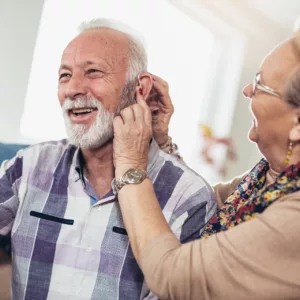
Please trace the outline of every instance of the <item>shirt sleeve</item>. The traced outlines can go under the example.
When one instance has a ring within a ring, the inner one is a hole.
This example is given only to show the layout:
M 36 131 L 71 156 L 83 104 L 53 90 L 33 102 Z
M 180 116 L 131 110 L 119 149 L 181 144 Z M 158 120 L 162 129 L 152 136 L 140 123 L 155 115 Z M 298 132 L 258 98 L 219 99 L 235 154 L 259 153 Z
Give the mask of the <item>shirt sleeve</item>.
M 18 208 L 19 204 L 18 193 L 18 189 L 22 174 L 23 157 L 20 154 L 11 160 L 3 162 L 0 168 L 0 236 L 7 236 L 11 231 L 13 224 Z
M 139 262 L 149 288 L 161 299 L 212 299 L 216 300 L 227 299 L 254 299 L 258 300 L 285 299 L 300 299 L 300 241 L 299 237 L 300 227 L 300 192 L 273 204 L 260 215 L 227 231 L 216 234 L 206 239 L 199 240 L 182 245 L 172 234 L 165 234 L 152 241 L 142 252 Z
M 217 206 L 216 202 L 216 198 L 213 191 L 211 187 L 207 185 L 208 186 L 204 186 L 196 192 L 188 197 L 184 196 L 190 192 L 183 193 L 182 197 L 183 199 L 187 198 L 174 212 L 171 219 L 170 224 L 171 229 L 182 243 L 185 243 L 195 239 L 199 238 L 201 231 L 205 225 L 210 219 L 216 211 Z

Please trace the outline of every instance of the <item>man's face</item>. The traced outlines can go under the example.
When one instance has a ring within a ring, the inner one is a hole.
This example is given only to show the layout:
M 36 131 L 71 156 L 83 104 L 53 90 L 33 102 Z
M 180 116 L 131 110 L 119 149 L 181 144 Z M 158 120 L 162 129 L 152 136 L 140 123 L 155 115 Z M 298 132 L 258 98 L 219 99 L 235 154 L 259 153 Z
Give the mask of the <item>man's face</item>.
M 128 42 L 122 33 L 115 31 L 106 29 L 86 31 L 76 37 L 67 47 L 64 51 L 61 62 L 59 73 L 58 98 L 63 109 L 65 121 L 70 142 L 83 148 L 98 148 L 112 138 L 113 132 L 112 122 L 113 118 L 119 111 L 121 98 L 129 97 L 128 93 L 124 93 L 124 89 L 126 82 L 128 67 Z

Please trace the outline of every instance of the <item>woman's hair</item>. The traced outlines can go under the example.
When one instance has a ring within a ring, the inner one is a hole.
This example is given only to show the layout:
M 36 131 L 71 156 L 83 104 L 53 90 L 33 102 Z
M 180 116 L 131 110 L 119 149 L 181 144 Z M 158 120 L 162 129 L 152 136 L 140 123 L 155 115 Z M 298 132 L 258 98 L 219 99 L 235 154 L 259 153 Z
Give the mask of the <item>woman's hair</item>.
M 298 61 L 294 69 L 289 76 L 284 90 L 283 97 L 288 103 L 295 107 L 300 107 L 300 29 L 297 29 L 293 38 L 292 41 L 294 48 L 295 51 L 298 58 Z

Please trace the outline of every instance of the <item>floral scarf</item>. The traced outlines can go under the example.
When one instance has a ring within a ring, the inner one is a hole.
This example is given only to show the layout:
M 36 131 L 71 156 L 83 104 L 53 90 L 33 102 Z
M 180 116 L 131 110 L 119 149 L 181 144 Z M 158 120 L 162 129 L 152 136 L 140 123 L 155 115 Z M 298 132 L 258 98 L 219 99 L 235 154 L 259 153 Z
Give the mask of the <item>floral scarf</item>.
M 269 163 L 263 158 L 242 180 L 236 189 L 227 199 L 224 203 L 223 207 L 219 209 L 209 222 L 205 227 L 200 237 L 207 237 L 217 232 L 224 231 L 236 226 L 241 223 L 249 220 L 261 213 L 270 205 L 278 199 L 284 196 L 300 190 L 300 162 L 295 165 L 291 165 L 286 169 L 276 178 L 275 182 L 263 188 L 266 180 L 266 174 L 269 169 Z M 258 193 L 261 189 L 263 190 L 259 193 Z

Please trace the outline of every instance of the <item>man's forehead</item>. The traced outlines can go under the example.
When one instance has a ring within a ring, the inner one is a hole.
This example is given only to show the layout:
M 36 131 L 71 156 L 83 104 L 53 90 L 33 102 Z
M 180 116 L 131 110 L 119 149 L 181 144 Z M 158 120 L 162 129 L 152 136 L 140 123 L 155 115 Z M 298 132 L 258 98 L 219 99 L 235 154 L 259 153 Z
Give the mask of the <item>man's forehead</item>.
M 124 60 L 124 57 L 128 57 L 128 41 L 125 36 L 121 33 L 113 30 L 105 29 L 96 29 L 94 30 L 89 30 L 80 34 L 76 37 L 68 44 L 63 53 L 62 57 L 62 61 L 66 59 L 74 59 L 76 55 L 81 57 L 85 56 L 87 57 L 102 58 L 107 58 L 111 60 Z

